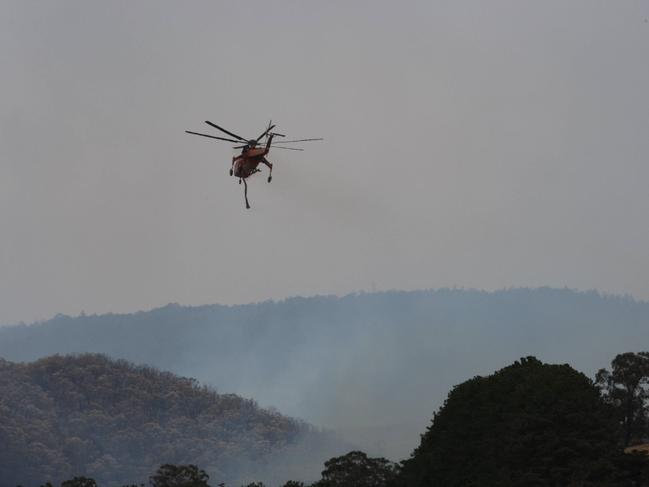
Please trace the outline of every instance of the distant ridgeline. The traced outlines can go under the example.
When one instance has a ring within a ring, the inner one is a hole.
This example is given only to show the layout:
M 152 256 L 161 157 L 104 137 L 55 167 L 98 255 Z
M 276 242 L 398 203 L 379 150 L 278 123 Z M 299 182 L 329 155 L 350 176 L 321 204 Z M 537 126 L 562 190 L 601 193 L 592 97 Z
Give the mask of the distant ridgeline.
M 78 475 L 92 477 L 105 487 L 133 481 L 146 482 L 150 474 L 162 463 L 200 463 L 216 480 L 231 481 L 264 475 L 264 462 L 305 443 L 315 452 L 327 447 L 328 439 L 305 423 L 260 408 L 252 401 L 230 394 L 222 395 L 199 385 L 194 380 L 98 355 L 85 354 L 77 356 L 54 356 L 24 365 L 0 360 L 0 486 L 39 485 L 50 480 L 56 482 Z
M 451 345 L 459 342 L 483 344 L 500 343 L 505 336 L 507 345 L 514 346 L 532 344 L 553 349 L 587 343 L 611 343 L 603 358 L 593 358 L 593 368 L 609 361 L 613 354 L 634 344 L 640 332 L 649 340 L 649 303 L 625 297 L 602 295 L 598 293 L 548 288 L 528 289 L 522 288 L 492 292 L 456 289 L 402 292 L 396 291 L 354 294 L 339 298 L 334 296 L 296 297 L 282 301 L 230 306 L 219 305 L 189 306 L 170 304 L 161 308 L 127 314 L 82 315 L 75 317 L 59 315 L 49 320 L 27 325 L 0 326 L 0 357 L 16 361 L 28 361 L 59 353 L 95 352 L 177 371 L 209 364 L 228 365 L 233 357 L 251 360 L 263 352 L 263 366 L 254 371 L 274 377 L 274 368 L 291 365 L 291 357 L 299 354 L 299 347 L 311 347 L 322 338 L 344 350 L 354 347 L 358 338 L 377 341 L 376 332 L 397 336 L 410 335 L 417 344 L 423 336 L 433 338 L 437 342 Z M 214 371 L 217 377 L 228 378 L 232 371 L 227 369 Z M 222 381 L 216 380 L 217 387 L 229 389 Z M 241 369 L 238 362 L 235 368 L 249 373 L 251 368 Z M 604 336 L 612 339 L 595 342 Z M 331 363 L 337 360 L 329 355 Z
M 534 289 L 514 289 L 492 292 L 456 289 L 358 294 L 343 297 L 323 296 L 236 306 L 215 305 L 190 307 L 176 305 L 130 314 L 60 316 L 34 325 L 0 326 L 0 357 L 13 361 L 30 361 L 55 354 L 94 352 L 150 365 L 215 386 L 219 390 L 253 398 L 265 406 L 273 406 L 285 414 L 336 429 L 369 454 L 397 460 L 409 455 L 429 421 L 431 409 L 441 406 L 449 389 L 469 377 L 490 373 L 523 356 L 533 355 L 546 362 L 569 363 L 590 377 L 621 351 L 644 349 L 649 342 L 649 302 L 564 289 Z

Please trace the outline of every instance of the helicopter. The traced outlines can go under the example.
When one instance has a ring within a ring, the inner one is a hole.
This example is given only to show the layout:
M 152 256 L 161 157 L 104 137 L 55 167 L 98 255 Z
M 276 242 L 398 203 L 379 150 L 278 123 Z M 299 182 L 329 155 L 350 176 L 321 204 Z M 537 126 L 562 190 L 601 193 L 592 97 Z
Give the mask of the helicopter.
M 271 131 L 275 128 L 271 120 L 266 129 L 256 138 L 246 139 L 209 121 L 205 121 L 205 123 L 218 130 L 228 135 L 233 138 L 227 138 L 185 130 L 186 133 L 233 143 L 238 144 L 234 149 L 241 149 L 241 153 L 233 157 L 231 167 L 229 171 L 230 176 L 239 177 L 239 184 L 244 183 L 244 196 L 247 210 L 251 208 L 248 201 L 247 194 L 247 178 L 256 173 L 262 171 L 257 167 L 262 163 L 269 168 L 268 183 L 272 182 L 272 174 L 273 164 L 266 158 L 271 148 L 275 148 L 289 150 L 302 151 L 305 149 L 284 146 L 283 144 L 297 143 L 324 140 L 321 138 L 313 138 L 273 142 L 274 137 L 285 137 L 285 135 Z M 265 137 L 265 142 L 261 142 Z

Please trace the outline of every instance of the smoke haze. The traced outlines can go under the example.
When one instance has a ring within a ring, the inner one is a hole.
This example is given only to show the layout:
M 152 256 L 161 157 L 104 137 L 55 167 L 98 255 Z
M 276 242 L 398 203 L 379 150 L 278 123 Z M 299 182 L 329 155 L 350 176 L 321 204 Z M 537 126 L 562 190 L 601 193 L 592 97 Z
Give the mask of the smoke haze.
M 649 99 L 649 7 L 646 2 L 551 1 L 541 2 L 235 2 L 41 2 L 5 0 L 0 7 L 0 58 L 3 68 L 0 110 L 0 324 L 46 319 L 59 312 L 70 314 L 134 311 L 176 302 L 188 304 L 253 302 L 296 295 L 341 294 L 364 289 L 412 289 L 460 285 L 491 290 L 509 286 L 553 286 L 600 290 L 649 298 L 647 207 Z M 277 165 L 272 185 L 259 176 L 250 183 L 251 211 L 244 211 L 242 190 L 227 174 L 232 153 L 228 144 L 186 135 L 184 129 L 204 131 L 207 118 L 246 136 L 260 133 L 270 117 L 291 137 L 325 137 L 325 142 L 308 144 L 306 152 L 273 151 L 270 158 Z
M 74 318 L 61 316 L 39 325 L 0 328 L 0 356 L 13 361 L 30 360 L 56 353 L 99 352 L 196 378 L 226 393 L 232 392 L 256 399 L 264 407 L 272 406 L 287 414 L 336 431 L 346 440 L 372 454 L 398 459 L 408 456 L 452 387 L 476 375 L 486 375 L 530 354 L 550 363 L 569 363 L 592 378 L 599 368 L 607 367 L 615 354 L 644 347 L 649 341 L 649 304 L 625 298 L 545 288 L 536 290 L 516 289 L 491 293 L 466 290 L 448 290 L 351 295 L 343 298 L 328 297 L 300 298 L 242 306 L 208 306 L 189 308 L 176 305 L 129 315 L 82 316 Z

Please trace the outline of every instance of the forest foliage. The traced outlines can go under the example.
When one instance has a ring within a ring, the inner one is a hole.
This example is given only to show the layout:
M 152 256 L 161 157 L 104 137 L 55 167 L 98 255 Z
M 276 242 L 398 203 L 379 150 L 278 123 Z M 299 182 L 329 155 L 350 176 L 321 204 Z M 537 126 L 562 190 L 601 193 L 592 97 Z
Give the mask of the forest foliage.
M 408 460 L 404 461 L 399 484 L 410 487 L 439 486 L 452 487 L 485 485 L 504 487 L 537 487 L 569 486 L 582 487 L 649 486 L 649 472 L 645 455 L 624 455 L 622 425 L 615 407 L 603 399 L 593 381 L 568 365 L 546 365 L 532 356 L 521 360 L 487 377 L 476 377 L 457 386 L 450 392 L 442 408 L 436 413 L 419 446 Z
M 629 446 L 640 438 L 648 436 L 649 418 L 647 412 L 647 404 L 649 400 L 649 352 L 626 352 L 616 356 L 611 364 L 611 370 L 601 369 L 597 372 L 596 383 L 602 393 L 604 400 L 613 407 L 616 413 L 616 417 L 623 431 L 623 442 L 625 446 Z
M 38 485 L 45 480 L 59 481 L 76 476 L 92 477 L 104 486 L 144 479 L 162 463 L 197 463 L 226 480 L 234 477 L 236 467 L 261 461 L 275 452 L 296 442 L 304 435 L 318 435 L 307 423 L 258 407 L 254 401 L 231 394 L 219 394 L 191 379 L 99 355 L 85 354 L 74 356 L 55 356 L 24 364 L 0 361 L 0 485 L 12 487 L 18 484 Z
M 58 316 L 45 322 L 15 326 L 0 326 L 0 357 L 13 361 L 30 361 L 56 354 L 92 352 L 146 364 L 198 380 L 278 408 L 282 413 L 336 429 L 357 447 L 372 455 L 400 458 L 408 456 L 431 415 L 432 408 L 439 406 L 452 386 L 478 374 L 487 374 L 525 355 L 534 355 L 550 362 L 569 361 L 577 369 L 592 374 L 610 361 L 612 351 L 632 350 L 640 343 L 649 343 L 649 302 L 566 289 L 541 288 L 537 289 L 509 289 L 493 292 L 464 289 L 445 289 L 405 292 L 393 291 L 343 296 L 316 296 L 233 306 L 211 305 L 197 307 L 170 305 L 149 311 L 124 314 Z M 325 456 L 314 465 L 313 476 L 317 477 Z
M 464 487 L 475 486 L 516 487 L 649 487 L 649 457 L 642 453 L 625 453 L 624 446 L 629 441 L 627 422 L 633 419 L 632 442 L 647 441 L 646 419 L 649 413 L 646 389 L 649 385 L 646 352 L 620 354 L 613 360 L 610 372 L 602 369 L 594 382 L 568 365 L 550 365 L 528 356 L 486 377 L 477 376 L 454 387 L 409 459 L 399 464 L 355 450 L 326 461 L 320 478 L 308 487 Z M 9 396 L 1 396 L 0 439 L 16 449 L 0 450 L 1 475 L 9 475 L 16 466 L 23 468 L 20 482 L 30 484 L 25 465 L 41 469 L 35 477 L 54 478 L 65 470 L 84 473 L 61 483 L 62 487 L 102 487 L 134 479 L 148 478 L 151 487 L 206 487 L 224 484 L 224 472 L 213 468 L 212 483 L 203 466 L 213 466 L 221 459 L 209 457 L 210 452 L 191 450 L 198 443 L 218 440 L 221 454 L 250 455 L 223 438 L 245 436 L 253 453 L 262 456 L 273 443 L 282 443 L 306 426 L 299 422 L 260 409 L 252 402 L 233 396 L 222 396 L 188 379 L 96 355 L 53 357 L 30 364 L 0 363 L 0 382 Z M 143 471 L 154 472 L 152 465 L 161 460 L 160 449 L 168 434 L 173 440 L 169 447 L 188 449 L 184 457 L 193 463 L 161 465 L 149 478 Z M 100 470 L 109 454 L 119 469 Z M 285 481 L 282 487 L 307 487 L 300 480 Z M 202 428 L 197 421 L 219 424 L 217 429 Z M 24 407 L 11 409 L 10 401 L 21 401 Z M 264 487 L 264 483 L 255 481 L 245 487 Z M 150 434 L 153 422 L 159 426 L 154 435 Z M 56 448 L 56 442 L 63 440 L 63 448 Z M 100 457 L 97 448 L 107 448 Z M 88 458 L 100 458 L 89 465 Z M 628 417 L 630 403 L 635 407 Z

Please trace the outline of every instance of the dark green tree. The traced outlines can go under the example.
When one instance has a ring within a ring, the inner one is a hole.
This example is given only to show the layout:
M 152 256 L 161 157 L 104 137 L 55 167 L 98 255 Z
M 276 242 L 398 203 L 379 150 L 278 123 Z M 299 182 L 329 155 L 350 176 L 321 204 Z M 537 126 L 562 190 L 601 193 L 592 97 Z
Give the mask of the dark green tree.
M 622 456 L 616 440 L 617 426 L 610 408 L 603 402 L 597 389 L 587 377 L 568 366 L 543 364 L 533 357 L 528 357 L 487 377 L 476 377 L 455 387 L 423 436 L 420 445 L 403 465 L 399 483 L 410 487 L 437 486 L 452 487 L 467 486 L 532 487 L 615 485 L 608 481 L 615 473 L 614 459 Z
M 304 483 L 302 482 L 290 480 L 286 482 L 282 487 L 304 487 Z
M 364 452 L 358 451 L 352 451 L 343 456 L 333 458 L 325 462 L 325 468 L 322 473 L 322 479 L 315 484 L 316 487 L 382 487 L 390 485 L 396 477 L 398 469 L 397 465 L 384 458 L 370 458 Z
M 97 487 L 96 481 L 94 479 L 81 476 L 82 477 L 75 477 L 71 480 L 67 480 L 61 483 L 61 487 Z
M 154 475 L 150 477 L 150 483 L 152 487 L 209 487 L 207 482 L 209 478 L 206 472 L 193 465 L 179 465 L 165 464 L 160 466 Z
M 649 397 L 649 352 L 634 353 L 630 352 L 617 355 L 611 363 L 611 371 L 600 369 L 596 376 L 596 382 L 606 401 L 612 405 L 616 410 L 623 429 L 623 442 L 626 447 L 635 439 L 643 437 L 647 432 L 647 401 Z

